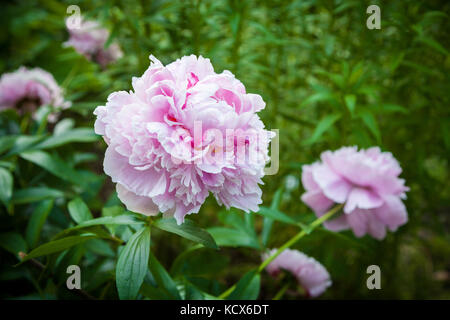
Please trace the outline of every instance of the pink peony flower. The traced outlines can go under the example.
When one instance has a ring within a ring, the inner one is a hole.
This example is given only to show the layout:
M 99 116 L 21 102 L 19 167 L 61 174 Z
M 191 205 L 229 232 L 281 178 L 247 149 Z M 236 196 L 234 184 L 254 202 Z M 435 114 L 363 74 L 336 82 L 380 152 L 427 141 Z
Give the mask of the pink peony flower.
M 89 60 L 96 62 L 104 68 L 110 63 L 113 62 L 122 57 L 123 53 L 117 43 L 112 43 L 105 49 L 105 44 L 109 37 L 109 30 L 102 28 L 96 21 L 84 21 L 82 20 L 79 28 L 76 28 L 67 26 L 68 31 L 70 36 L 68 41 L 64 43 L 64 46 L 72 46 L 79 53 L 85 56 Z
M 409 190 L 404 184 L 404 180 L 398 177 L 402 171 L 400 166 L 391 153 L 383 152 L 377 147 L 358 151 L 356 147 L 344 147 L 334 152 L 328 151 L 322 153 L 321 158 L 322 162 L 318 162 L 303 166 L 302 175 L 302 183 L 306 190 L 301 199 L 319 216 L 323 215 L 334 203 L 345 203 L 344 214 L 323 224 L 330 230 L 337 231 L 351 228 L 357 237 L 361 237 L 367 233 L 378 239 L 383 239 L 386 234 L 386 227 L 393 231 L 408 221 L 406 209 L 401 199 L 406 199 L 405 192 Z
M 60 88 L 51 74 L 39 68 L 28 69 L 25 67 L 21 67 L 14 72 L 3 74 L 0 80 L 0 110 L 10 108 L 15 109 L 22 114 L 26 112 L 33 112 L 39 107 L 45 105 L 49 105 L 53 107 L 55 112 L 49 116 L 49 120 L 56 120 L 56 113 L 58 110 L 68 108 L 71 104 L 63 99 L 63 90 Z
M 183 223 L 185 215 L 198 212 L 210 191 L 220 204 L 248 211 L 257 211 L 261 200 L 261 179 L 264 175 L 264 167 L 268 159 L 268 145 L 272 136 L 271 132 L 264 130 L 264 125 L 256 113 L 266 106 L 260 95 L 246 93 L 244 85 L 229 72 L 215 73 L 209 59 L 192 55 L 184 57 L 164 66 L 155 57 L 149 56 L 152 62 L 141 78 L 132 78 L 133 91 L 127 92 L 123 91 L 111 93 L 105 106 L 98 106 L 94 112 L 97 117 L 95 124 L 95 132 L 103 136 L 108 145 L 104 161 L 104 170 L 117 185 L 118 196 L 129 210 L 148 215 L 155 215 L 162 211 L 167 216 L 174 216 L 179 224 Z
M 298 250 L 286 249 L 277 257 L 267 265 L 266 270 L 270 275 L 275 276 L 283 269 L 288 271 L 294 275 L 298 282 L 307 292 L 308 296 L 316 297 L 322 294 L 332 283 L 328 272 L 325 267 L 313 258 L 306 255 Z M 275 253 L 278 249 L 273 249 L 263 255 L 263 261 L 267 259 Z

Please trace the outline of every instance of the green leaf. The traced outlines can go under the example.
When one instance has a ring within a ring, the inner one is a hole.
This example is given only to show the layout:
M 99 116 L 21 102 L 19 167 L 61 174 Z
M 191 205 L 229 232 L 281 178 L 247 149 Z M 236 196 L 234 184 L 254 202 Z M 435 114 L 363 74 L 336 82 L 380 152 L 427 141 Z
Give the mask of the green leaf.
M 162 218 L 162 219 L 156 220 L 153 225 L 158 228 L 162 230 L 177 234 L 177 235 L 202 244 L 206 247 L 216 249 L 218 248 L 213 238 L 207 231 L 196 226 L 192 221 L 185 219 L 184 223 L 178 226 L 174 218 Z
M 148 268 L 150 249 L 150 228 L 145 227 L 135 233 L 129 240 L 121 252 L 116 267 L 116 283 L 119 296 L 120 299 L 134 299 L 137 295 L 146 275 Z
M 97 218 L 90 220 L 84 221 L 76 226 L 66 229 L 54 236 L 54 239 L 62 238 L 75 233 L 86 232 L 86 231 L 98 234 L 99 237 L 118 240 L 116 238 L 111 236 L 107 231 L 102 228 L 98 229 L 91 229 L 94 227 L 98 227 L 102 225 L 108 226 L 115 225 L 141 225 L 145 223 L 141 220 L 137 220 L 134 216 L 124 214 L 126 215 L 122 215 L 113 217 L 103 217 Z
M 82 234 L 77 236 L 71 236 L 53 241 L 44 244 L 38 247 L 33 250 L 23 258 L 22 263 L 30 259 L 42 256 L 51 254 L 62 251 L 84 242 L 85 241 L 91 239 L 96 238 L 96 235 L 91 233 Z
M 8 206 L 10 200 L 12 195 L 13 187 L 13 177 L 9 170 L 0 167 L 0 201 L 4 203 L 5 206 Z
M 140 220 L 137 220 L 134 216 L 127 214 L 122 214 L 124 215 L 114 216 L 109 216 L 97 218 L 91 220 L 87 220 L 80 223 L 79 224 L 78 226 L 74 227 L 75 228 L 82 228 L 90 226 L 99 225 L 126 225 L 143 224 L 144 222 Z
M 171 296 L 164 291 L 159 289 L 158 287 L 148 283 L 147 283 L 144 278 L 144 283 L 141 285 L 140 292 L 143 296 L 152 300 L 167 300 L 174 299 Z
M 14 144 L 18 136 L 8 135 L 6 136 L 4 136 L 0 137 L 0 154 L 4 152 L 9 150 Z
M 392 113 L 397 112 L 405 114 L 408 114 L 409 112 L 410 111 L 406 108 L 402 106 L 394 104 L 383 104 L 379 106 L 374 106 L 373 109 L 378 113 Z
M 41 187 L 34 187 L 28 188 L 18 190 L 14 192 L 11 201 L 12 203 L 19 204 L 34 202 L 39 201 L 50 198 L 57 198 L 64 197 L 64 193 L 62 191 L 54 189 Z
M 11 171 L 14 171 L 15 167 L 15 163 L 7 161 L 0 161 L 0 167 L 2 167 L 7 169 Z
M 57 136 L 72 129 L 75 125 L 75 120 L 70 118 L 66 118 L 61 120 L 54 126 L 53 132 L 54 136 Z
M 274 220 L 272 218 L 268 217 L 264 217 L 263 224 L 263 229 L 261 233 L 261 237 L 263 245 L 266 246 L 269 240 L 270 234 L 273 224 Z M 283 188 L 279 188 L 275 193 L 271 204 L 271 209 L 278 210 L 279 206 L 280 205 L 283 193 Z
M 215 227 L 207 229 L 214 239 L 219 247 L 223 246 L 240 247 L 248 247 L 256 249 L 260 248 L 259 244 L 256 239 L 252 237 L 248 234 L 242 230 L 235 229 L 231 228 L 221 227 Z
M 334 101 L 335 99 L 335 97 L 331 91 L 325 91 L 325 90 L 313 94 L 309 96 L 300 104 L 300 108 L 317 102 L 326 101 Z
M 352 94 L 348 94 L 350 95 L 345 95 L 344 99 L 345 101 L 345 103 L 351 115 L 354 116 L 356 103 L 356 96 Z
M 169 294 L 172 299 L 181 300 L 181 297 L 175 283 L 169 274 L 152 253 L 151 252 L 150 257 L 149 268 L 153 277 L 158 285 L 159 289 L 164 291 Z
M 43 151 L 35 150 L 21 153 L 20 156 L 25 159 L 45 169 L 56 176 L 64 180 L 74 183 L 78 185 L 85 185 L 86 181 L 80 178 L 78 173 L 71 167 L 65 162 L 55 155 L 51 155 Z
M 87 250 L 91 251 L 96 254 L 100 256 L 111 257 L 115 257 L 115 251 L 113 251 L 108 243 L 102 239 L 91 239 L 87 241 L 86 242 L 84 246 Z
M 415 39 L 415 40 L 422 43 L 426 45 L 445 56 L 447 56 L 449 55 L 449 51 L 438 42 L 430 37 L 420 36 Z
M 88 220 L 92 220 L 93 218 L 92 214 L 88 207 L 81 198 L 78 197 L 68 203 L 68 208 L 70 215 L 74 221 L 78 224 Z
M 25 252 L 29 249 L 26 242 L 20 234 L 13 232 L 7 232 L 9 233 L 4 233 L 0 234 L 0 246 L 2 247 L 13 254 L 17 257 L 18 252 Z
M 115 23 L 113 26 L 113 28 L 107 40 L 104 44 L 104 48 L 106 49 L 112 44 L 114 40 L 117 36 L 119 30 L 121 29 L 122 25 L 118 23 Z
M 258 213 L 277 221 L 283 222 L 289 224 L 297 224 L 297 223 L 294 219 L 282 212 L 276 209 L 269 208 L 261 206 L 258 212 Z
M 44 200 L 38 204 L 32 214 L 27 226 L 26 231 L 26 239 L 28 244 L 31 248 L 35 247 L 37 243 L 43 226 L 50 212 L 53 207 L 54 201 L 52 200 Z
M 104 228 L 98 225 L 93 226 L 80 228 L 79 226 L 74 227 L 65 229 L 52 237 L 52 241 L 64 238 L 71 236 L 82 235 L 88 233 L 89 233 L 96 236 L 96 238 L 102 238 L 100 239 L 110 240 L 117 243 L 121 243 L 124 242 L 116 237 L 111 236 Z
M 235 288 L 227 298 L 227 300 L 256 300 L 258 297 L 260 289 L 260 274 L 253 270 L 248 272 L 240 279 Z
M 353 69 L 350 76 L 348 80 L 348 84 L 351 85 L 355 84 L 356 83 L 360 80 L 362 75 L 363 75 L 365 70 L 363 62 L 359 62 Z
M 68 130 L 52 136 L 46 139 L 34 147 L 33 149 L 46 149 L 58 147 L 69 143 L 78 142 L 93 142 L 98 140 L 99 136 L 95 134 L 94 130 L 90 128 L 78 128 L 74 129 Z
M 321 119 L 315 129 L 311 138 L 307 139 L 304 143 L 305 145 L 309 145 L 314 143 L 319 140 L 319 139 L 335 122 L 341 118 L 341 114 L 330 114 Z
M 379 130 L 377 122 L 373 114 L 368 111 L 364 110 L 359 113 L 359 114 L 362 119 L 364 123 L 375 137 L 378 143 L 381 143 L 381 137 L 380 130 Z
M 203 292 L 187 281 L 185 281 L 185 300 L 204 300 L 204 296 Z
M 15 138 L 14 144 L 10 151 L 5 156 L 9 156 L 13 155 L 32 149 L 33 146 L 44 138 L 44 135 L 38 136 L 30 136 L 22 135 L 24 136 L 19 136 Z
M 102 216 L 105 217 L 109 216 L 112 217 L 118 216 L 124 213 L 126 211 L 125 210 L 122 206 L 116 205 L 114 206 L 106 207 L 102 208 Z M 110 232 L 110 233 L 114 235 L 118 226 L 113 224 L 111 225 L 106 224 L 105 226 L 107 227 Z
M 170 274 L 174 276 L 180 275 L 194 277 L 203 277 L 207 275 L 216 276 L 228 266 L 229 258 L 218 251 L 203 247 L 200 245 L 196 245 L 186 250 L 177 256 L 170 269 Z

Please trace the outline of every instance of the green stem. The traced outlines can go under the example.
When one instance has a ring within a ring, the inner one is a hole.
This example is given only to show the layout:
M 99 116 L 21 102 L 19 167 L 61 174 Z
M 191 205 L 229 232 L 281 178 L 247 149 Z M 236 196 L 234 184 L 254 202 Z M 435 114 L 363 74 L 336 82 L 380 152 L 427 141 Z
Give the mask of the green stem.
M 79 67 L 79 63 L 76 63 L 71 69 L 66 77 L 61 84 L 61 87 L 66 89 L 67 87 L 73 79 L 75 77 L 76 73 L 77 72 Z
M 303 237 L 308 234 L 312 232 L 316 227 L 320 225 L 327 220 L 343 207 L 342 203 L 334 207 L 325 214 L 311 223 L 307 228 L 303 229 L 278 249 L 274 254 L 264 261 L 261 264 L 258 269 L 258 273 L 265 269 L 265 267 L 277 257 L 286 249 L 290 247 Z
M 277 293 L 273 299 L 274 300 L 280 300 L 288 288 L 289 287 L 289 283 L 288 283 L 284 285 Z
M 257 273 L 259 273 L 265 269 L 265 267 L 277 257 L 285 250 L 294 244 L 306 235 L 310 233 L 317 227 L 330 218 L 343 207 L 343 204 L 339 204 L 334 207 L 326 213 L 319 218 L 312 222 L 308 227 L 303 229 L 283 245 L 271 256 L 267 259 L 263 261 L 257 269 Z M 224 299 L 235 289 L 236 285 L 234 285 L 228 289 L 217 298 Z
M 25 113 L 23 117 L 21 122 L 20 123 L 20 129 L 21 133 L 25 134 L 27 133 L 27 129 L 30 122 L 30 118 L 31 116 L 29 112 Z

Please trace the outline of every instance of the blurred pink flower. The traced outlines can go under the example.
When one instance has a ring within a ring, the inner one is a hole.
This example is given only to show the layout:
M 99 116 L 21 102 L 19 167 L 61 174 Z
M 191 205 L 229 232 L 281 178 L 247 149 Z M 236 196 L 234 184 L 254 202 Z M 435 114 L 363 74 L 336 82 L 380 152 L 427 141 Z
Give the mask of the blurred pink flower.
M 64 43 L 64 46 L 72 46 L 79 53 L 83 55 L 88 59 L 97 63 L 104 68 L 110 63 L 113 62 L 122 57 L 123 53 L 117 43 L 112 43 L 105 49 L 105 44 L 109 37 L 109 32 L 107 29 L 103 28 L 95 21 L 84 21 L 82 20 L 79 28 L 71 27 L 67 26 L 68 31 L 70 36 L 68 41 Z
M 70 107 L 71 103 L 63 99 L 63 91 L 56 82 L 52 75 L 46 71 L 39 68 L 28 69 L 25 67 L 21 67 L 13 73 L 4 73 L 0 79 L 0 109 L 15 109 L 21 114 L 28 112 L 33 112 L 39 107 L 45 105 L 51 106 L 55 112 L 49 116 L 49 120 L 56 120 L 56 114 L 58 110 L 64 109 Z
M 271 132 L 264 130 L 264 125 L 256 113 L 266 106 L 260 95 L 246 93 L 244 85 L 229 72 L 215 73 L 209 59 L 192 55 L 184 57 L 164 66 L 155 57 L 150 56 L 152 63 L 140 78 L 133 78 L 132 84 L 134 91 L 111 93 L 105 106 L 98 106 L 94 112 L 97 117 L 95 124 L 96 133 L 103 136 L 108 145 L 104 162 L 104 170 L 117 184 L 118 196 L 129 210 L 148 215 L 155 215 L 162 211 L 167 216 L 174 216 L 179 224 L 183 222 L 185 215 L 198 212 L 210 191 L 220 204 L 248 211 L 257 211 L 261 200 L 261 179 L 264 175 L 264 167 L 268 159 L 268 145 L 272 136 Z
M 332 283 L 328 272 L 325 267 L 313 258 L 306 255 L 298 250 L 286 249 L 281 254 L 268 264 L 266 268 L 267 272 L 273 276 L 276 276 L 282 269 L 288 271 L 294 275 L 298 282 L 306 291 L 309 296 L 316 297 L 322 294 Z M 262 260 L 266 260 L 275 253 L 278 249 L 273 249 L 263 255 Z
M 358 151 L 357 147 L 344 147 L 336 151 L 327 151 L 321 154 L 321 161 L 302 167 L 302 182 L 306 191 L 300 199 L 314 210 L 317 216 L 321 216 L 335 203 L 345 203 L 343 214 L 323 224 L 328 230 L 338 231 L 351 228 L 357 237 L 361 237 L 367 233 L 378 239 L 383 239 L 386 234 L 386 227 L 393 231 L 408 221 L 406 209 L 401 199 L 407 198 L 405 192 L 410 189 L 404 185 L 404 180 L 398 177 L 402 171 L 399 164 L 391 153 L 383 152 L 377 147 Z

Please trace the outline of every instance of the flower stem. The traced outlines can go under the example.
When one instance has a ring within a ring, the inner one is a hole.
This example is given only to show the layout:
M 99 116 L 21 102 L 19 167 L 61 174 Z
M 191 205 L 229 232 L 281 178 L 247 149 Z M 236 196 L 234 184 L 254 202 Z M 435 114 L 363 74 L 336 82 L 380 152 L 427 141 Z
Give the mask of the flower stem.
M 317 227 L 330 218 L 343 207 L 343 204 L 338 204 L 331 209 L 326 213 L 314 221 L 309 225 L 294 236 L 284 244 L 271 256 L 260 264 L 256 272 L 259 273 L 265 269 L 268 264 L 269 264 L 285 250 L 294 244 L 306 235 L 310 233 Z M 228 289 L 219 296 L 218 298 L 224 299 L 235 289 L 236 285 L 234 285 Z
M 284 285 L 277 293 L 273 299 L 274 300 L 280 300 L 288 288 L 289 287 L 289 283 L 288 283 Z

